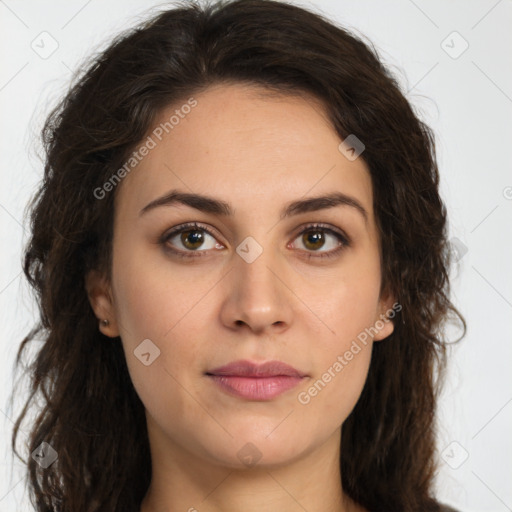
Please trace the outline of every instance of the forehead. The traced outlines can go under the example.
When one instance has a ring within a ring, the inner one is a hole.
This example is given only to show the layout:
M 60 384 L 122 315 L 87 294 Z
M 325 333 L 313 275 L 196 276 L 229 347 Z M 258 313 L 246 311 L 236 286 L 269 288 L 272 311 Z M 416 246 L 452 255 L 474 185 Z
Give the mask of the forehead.
M 363 158 L 349 161 L 339 150 L 340 139 L 328 119 L 323 104 L 309 96 L 293 96 L 271 93 L 257 86 L 235 85 L 217 85 L 193 96 L 193 102 L 186 99 L 163 109 L 148 134 L 151 148 L 122 182 L 116 200 L 121 211 L 129 212 L 138 211 L 148 202 L 169 190 L 178 188 L 192 192 L 213 195 L 228 200 L 238 212 L 246 207 L 257 208 L 277 208 L 283 203 L 304 196 L 336 191 L 356 196 L 370 213 L 372 209 L 372 193 L 370 176 Z

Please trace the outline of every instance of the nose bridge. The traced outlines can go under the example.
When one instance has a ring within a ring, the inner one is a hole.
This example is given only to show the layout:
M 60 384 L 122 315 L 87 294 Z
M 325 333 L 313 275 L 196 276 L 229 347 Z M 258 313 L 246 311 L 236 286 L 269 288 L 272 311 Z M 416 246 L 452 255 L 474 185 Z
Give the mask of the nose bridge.
M 255 237 L 248 236 L 237 246 L 233 271 L 231 277 L 229 305 L 225 313 L 229 316 L 225 320 L 232 325 L 237 322 L 242 321 L 254 330 L 262 330 L 275 324 L 288 323 L 290 319 L 290 306 L 286 288 L 279 276 L 282 262 L 277 249 L 269 245 L 271 236 L 265 237 L 265 245 L 258 242 Z

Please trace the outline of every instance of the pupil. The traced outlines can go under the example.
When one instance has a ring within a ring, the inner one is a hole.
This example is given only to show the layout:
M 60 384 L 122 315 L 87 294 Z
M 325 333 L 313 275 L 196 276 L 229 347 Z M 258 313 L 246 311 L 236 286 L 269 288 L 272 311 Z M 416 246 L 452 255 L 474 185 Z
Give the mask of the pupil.
M 312 245 L 314 246 L 311 248 L 318 248 L 322 246 L 323 244 L 318 245 L 318 242 L 323 242 L 323 233 L 319 232 L 310 232 L 309 234 L 305 234 L 305 246 Z
M 201 231 L 197 230 L 187 231 L 182 233 L 182 241 L 184 245 L 190 248 L 196 248 L 201 245 L 203 239 L 203 235 Z M 192 239 L 194 240 L 191 243 L 187 240 Z

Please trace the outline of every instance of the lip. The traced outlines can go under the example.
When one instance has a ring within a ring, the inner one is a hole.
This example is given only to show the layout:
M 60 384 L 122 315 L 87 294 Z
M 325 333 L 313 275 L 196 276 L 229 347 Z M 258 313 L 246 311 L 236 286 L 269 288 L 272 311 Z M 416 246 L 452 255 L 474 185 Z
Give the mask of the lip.
M 272 399 L 293 388 L 299 384 L 306 375 L 291 366 L 279 361 L 269 361 L 262 363 L 255 363 L 244 360 L 239 360 L 206 372 L 207 376 L 224 391 L 229 394 L 249 400 L 263 401 Z
M 222 376 L 256 377 L 273 377 L 277 376 L 300 377 L 307 376 L 298 370 L 289 365 L 277 360 L 268 361 L 261 363 L 256 363 L 246 360 L 237 360 L 223 366 L 208 371 L 207 374 Z

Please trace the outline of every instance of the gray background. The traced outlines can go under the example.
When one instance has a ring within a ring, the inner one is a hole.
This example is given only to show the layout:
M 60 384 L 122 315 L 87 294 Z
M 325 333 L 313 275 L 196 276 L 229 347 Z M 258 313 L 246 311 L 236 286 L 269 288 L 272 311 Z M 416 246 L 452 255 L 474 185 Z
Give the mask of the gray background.
M 509 368 L 512 360 L 512 286 L 510 224 L 512 209 L 512 178 L 510 148 L 512 144 L 512 72 L 510 54 L 512 46 L 512 2 L 508 0 L 475 1 L 365 0 L 319 0 L 298 3 L 317 11 L 374 42 L 383 60 L 390 66 L 419 115 L 435 130 L 442 183 L 441 192 L 448 206 L 453 246 L 460 258 L 458 268 L 453 270 L 453 300 L 468 320 L 468 336 L 452 350 L 448 379 L 440 405 L 440 428 L 438 446 L 443 461 L 437 480 L 438 498 L 465 512 L 504 512 L 512 509 L 512 428 L 512 386 Z M 23 211 L 42 173 L 37 136 L 48 110 L 64 92 L 76 66 L 93 51 L 103 48 L 111 37 L 165 4 L 139 0 L 81 0 L 44 2 L 12 0 L 0 0 L 0 45 L 2 56 L 0 71 L 0 223 L 1 227 L 0 302 L 0 444 L 0 511 L 30 511 L 21 464 L 10 455 L 10 436 L 15 414 L 19 412 L 19 400 L 13 412 L 6 402 L 12 387 L 12 366 L 19 343 L 33 322 L 37 311 L 21 273 L 20 254 L 28 233 Z

